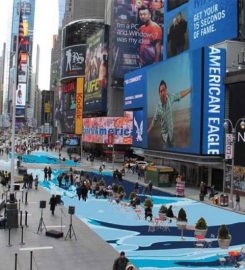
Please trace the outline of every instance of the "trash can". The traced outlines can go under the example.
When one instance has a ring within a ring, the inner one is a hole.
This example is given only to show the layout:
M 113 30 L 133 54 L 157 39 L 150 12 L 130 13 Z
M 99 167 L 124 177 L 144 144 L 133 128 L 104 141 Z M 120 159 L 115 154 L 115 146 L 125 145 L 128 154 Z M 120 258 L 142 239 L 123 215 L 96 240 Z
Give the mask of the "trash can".
M 18 228 L 18 214 L 17 203 L 7 203 L 6 208 L 7 227 L 10 228 Z
M 229 202 L 229 198 L 228 195 L 224 195 L 224 205 L 222 206 L 228 207 Z
M 221 194 L 220 197 L 220 206 L 224 206 L 225 198 L 224 199 L 224 194 Z

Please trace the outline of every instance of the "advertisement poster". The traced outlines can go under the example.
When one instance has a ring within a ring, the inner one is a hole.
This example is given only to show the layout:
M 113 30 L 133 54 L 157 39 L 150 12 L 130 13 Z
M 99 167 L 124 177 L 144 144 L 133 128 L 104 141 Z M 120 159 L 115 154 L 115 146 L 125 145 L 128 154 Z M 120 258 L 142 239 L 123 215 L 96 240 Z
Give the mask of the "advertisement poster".
M 122 117 L 107 117 L 87 118 L 83 119 L 83 141 L 88 142 L 104 144 L 108 144 L 108 134 L 113 134 L 113 140 L 114 144 L 124 144 L 131 145 L 132 143 L 133 116 L 133 112 L 125 112 L 125 115 Z
M 20 83 L 19 82 L 16 92 L 16 107 L 24 107 L 26 104 L 26 84 Z
M 105 34 L 106 32 L 103 30 L 101 30 L 89 38 L 87 40 L 88 47 L 86 52 L 85 71 L 85 85 L 84 90 L 85 88 L 84 97 L 84 112 L 100 112 L 106 110 L 106 95 L 108 75 L 108 45 L 106 41 Z
M 77 45 L 75 46 L 71 46 L 66 48 L 62 50 L 61 65 L 61 77 L 62 79 L 72 77 L 84 76 L 85 72 L 85 61 L 86 49 L 86 45 Z
M 146 126 L 146 122 L 144 119 L 144 111 L 142 110 L 135 110 L 137 111 L 133 111 L 133 130 L 132 134 L 133 138 L 133 146 L 138 147 L 144 148 L 146 144 L 146 129 L 145 124 Z
M 167 0 L 165 5 L 164 22 L 165 29 L 164 34 L 164 59 L 174 56 L 181 53 L 186 50 L 191 49 L 191 50 L 212 45 L 225 40 L 236 38 L 238 34 L 238 0 L 232 0 L 227 1 L 221 0 L 214 0 L 204 1 L 200 0 L 178 1 Z
M 185 53 L 152 67 L 147 70 L 147 114 L 148 124 L 147 128 L 148 138 L 148 148 L 156 150 L 165 150 L 177 152 L 196 153 L 200 153 L 201 112 L 201 76 L 202 72 L 201 55 L 201 50 Z M 196 69 L 197 66 L 201 68 Z
M 112 51 L 113 62 L 112 73 L 115 78 L 123 78 L 124 74 L 138 68 L 161 61 L 162 59 L 163 21 L 163 7 L 164 5 L 163 0 L 154 1 L 144 0 L 114 0 L 114 19 L 112 25 L 113 40 Z
M 22 64 L 20 63 L 18 67 L 18 82 L 21 83 L 27 83 L 27 64 Z

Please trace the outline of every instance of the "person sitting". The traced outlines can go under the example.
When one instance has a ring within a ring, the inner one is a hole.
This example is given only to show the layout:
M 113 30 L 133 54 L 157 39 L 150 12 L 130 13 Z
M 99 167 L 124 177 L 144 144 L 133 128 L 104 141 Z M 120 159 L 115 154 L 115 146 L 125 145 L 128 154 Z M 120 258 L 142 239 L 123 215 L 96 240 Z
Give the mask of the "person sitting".
M 210 199 L 215 198 L 213 197 L 219 193 L 217 192 L 215 192 L 215 187 L 213 184 L 210 188 L 209 200 Z
M 152 212 L 152 208 L 150 207 L 145 207 L 145 221 L 149 216 L 150 220 L 151 222 L 152 220 L 152 216 L 153 218 Z
M 170 205 L 166 212 L 166 216 L 170 219 L 170 222 L 172 222 L 172 219 L 175 218 L 176 218 L 174 214 L 172 209 L 172 205 Z

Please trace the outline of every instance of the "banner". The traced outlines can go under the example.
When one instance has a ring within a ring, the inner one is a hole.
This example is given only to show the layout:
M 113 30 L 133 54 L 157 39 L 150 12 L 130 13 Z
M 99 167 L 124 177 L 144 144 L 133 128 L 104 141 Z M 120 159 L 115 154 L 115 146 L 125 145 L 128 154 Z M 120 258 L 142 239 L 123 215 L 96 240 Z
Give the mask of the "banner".
M 225 92 L 224 82 L 226 65 L 225 64 L 225 50 L 217 48 L 211 47 L 205 49 L 204 64 L 204 80 L 203 115 L 203 146 L 202 153 L 209 155 L 219 155 L 224 153 L 224 126 L 223 128 L 224 120 Z
M 75 77 L 84 76 L 85 72 L 85 63 L 86 45 L 74 45 L 76 46 L 71 46 L 66 48 L 62 50 L 61 65 L 61 79 Z
M 225 159 L 231 159 L 233 158 L 232 153 L 233 155 L 233 136 L 232 134 L 228 134 L 227 132 L 226 136 L 225 151 Z
M 131 112 L 125 112 L 124 117 L 107 117 L 87 118 L 83 119 L 83 142 L 89 142 L 103 144 L 109 144 L 108 138 L 109 138 L 108 134 L 113 134 L 113 138 L 114 144 L 123 144 L 132 145 L 132 133 L 133 123 L 132 119 L 133 113 Z
M 84 79 L 82 78 L 78 78 L 77 81 L 76 102 L 76 111 L 75 118 L 76 116 L 75 125 L 75 134 L 80 135 L 82 134 L 82 128 L 83 104 L 83 93 Z

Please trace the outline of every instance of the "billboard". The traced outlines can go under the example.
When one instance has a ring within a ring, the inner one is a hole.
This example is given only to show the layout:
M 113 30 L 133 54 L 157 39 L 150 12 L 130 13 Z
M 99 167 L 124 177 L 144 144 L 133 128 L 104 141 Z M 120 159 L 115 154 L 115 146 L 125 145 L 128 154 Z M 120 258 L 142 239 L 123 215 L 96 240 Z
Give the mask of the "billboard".
M 85 72 L 85 63 L 86 45 L 74 45 L 76 46 L 71 46 L 66 48 L 62 50 L 61 61 L 61 77 L 62 79 L 66 78 L 84 76 Z
M 27 83 L 27 64 L 21 64 L 21 62 L 18 66 L 18 82 L 21 83 Z
M 106 41 L 105 34 L 106 32 L 102 29 L 86 40 L 88 45 L 86 53 L 85 70 L 84 105 L 84 112 L 100 112 L 106 110 L 106 95 L 108 76 L 108 45 Z
M 163 18 L 163 0 L 154 1 L 144 0 L 129 0 L 125 1 L 119 0 L 115 0 L 113 9 L 114 17 L 112 24 L 112 54 L 113 60 L 112 75 L 116 78 L 123 78 L 124 74 L 137 68 L 158 62 L 162 60 Z
M 203 146 L 202 153 L 210 155 L 219 155 L 224 153 L 224 130 L 223 123 L 224 125 L 225 97 L 225 91 L 224 82 L 226 65 L 225 64 L 225 50 L 217 48 L 212 47 L 208 48 L 205 48 L 204 67 L 204 79 L 203 108 Z
M 74 133 L 75 129 L 75 125 L 76 105 L 76 87 L 77 87 L 76 83 L 76 79 L 72 79 L 74 80 L 69 80 L 63 83 L 62 86 L 62 93 L 59 93 L 59 99 L 61 99 L 62 103 L 60 107 L 58 112 L 56 112 L 56 117 L 61 115 L 61 120 L 62 132 L 67 133 Z
M 23 83 L 19 83 L 16 91 L 16 107 L 24 107 L 26 104 L 26 84 Z
M 202 0 L 176 1 L 167 0 L 165 5 L 164 22 L 165 29 L 164 34 L 164 58 L 168 58 L 176 55 L 186 50 L 191 49 L 191 50 L 211 45 L 227 39 L 231 39 L 237 37 L 238 33 L 238 0 L 232 0 L 228 1 L 220 0 L 210 0 L 206 1 Z
M 176 152 L 194 153 L 199 154 L 200 150 L 201 112 L 201 87 L 202 75 L 201 50 L 196 50 L 191 52 L 187 52 L 154 66 L 150 67 L 147 71 L 147 115 L 148 149 L 165 150 Z
M 108 144 L 108 134 L 113 134 L 113 140 L 114 144 L 121 144 L 132 145 L 132 134 L 133 122 L 132 118 L 133 114 L 132 112 L 125 112 L 125 115 L 122 117 L 107 117 L 87 118 L 83 119 L 83 141 L 86 142 L 104 144 Z
M 83 107 L 83 93 L 84 79 L 82 78 L 78 78 L 77 81 L 76 102 L 76 111 L 75 118 L 76 116 L 75 123 L 75 134 L 79 134 L 79 136 L 82 132 L 82 125 Z
M 235 165 L 245 167 L 245 130 L 240 126 L 241 122 L 245 115 L 244 112 L 245 104 L 244 93 L 245 85 L 244 81 L 239 83 L 231 84 L 227 87 L 229 87 L 229 113 L 228 117 L 233 125 L 233 127 L 236 126 L 236 131 L 234 149 L 234 161 Z M 227 129 L 228 134 L 229 133 L 233 130 L 232 129 L 230 122 L 229 125 Z
M 147 78 L 146 73 L 146 68 L 142 68 L 144 69 L 139 69 L 132 72 L 126 74 L 124 80 L 124 110 L 126 110 L 145 107 L 146 101 L 146 83 L 147 85 L 146 78 Z

